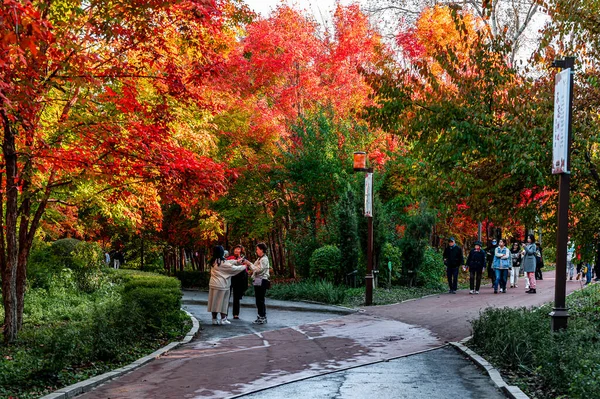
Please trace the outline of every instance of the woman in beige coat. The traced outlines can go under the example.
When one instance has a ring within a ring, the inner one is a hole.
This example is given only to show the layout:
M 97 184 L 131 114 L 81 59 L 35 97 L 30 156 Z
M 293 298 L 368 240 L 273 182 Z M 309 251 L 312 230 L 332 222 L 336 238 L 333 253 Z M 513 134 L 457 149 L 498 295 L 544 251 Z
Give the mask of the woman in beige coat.
M 232 323 L 227 318 L 231 280 L 232 276 L 246 269 L 246 266 L 240 265 L 241 261 L 232 260 L 228 261 L 224 259 L 224 248 L 218 244 L 213 250 L 213 256 L 211 262 L 211 275 L 209 285 L 209 292 L 207 310 L 212 313 L 212 325 L 227 325 Z M 221 315 L 221 320 L 216 319 L 219 312 Z

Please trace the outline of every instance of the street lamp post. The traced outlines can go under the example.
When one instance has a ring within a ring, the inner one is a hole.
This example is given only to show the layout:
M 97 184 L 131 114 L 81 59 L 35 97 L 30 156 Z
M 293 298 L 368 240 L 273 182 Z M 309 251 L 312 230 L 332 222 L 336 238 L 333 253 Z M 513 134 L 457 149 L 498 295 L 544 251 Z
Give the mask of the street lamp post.
M 572 139 L 572 118 L 574 57 L 566 57 L 565 59 L 553 61 L 552 67 L 563 69 L 557 76 L 555 92 L 555 104 L 553 148 L 553 174 L 559 174 L 559 192 L 557 242 L 555 301 L 553 310 L 550 314 L 552 321 L 552 331 L 559 331 L 567 328 L 569 315 L 566 305 L 566 274 L 569 208 L 570 184 L 570 150 Z
M 365 152 L 354 152 L 353 167 L 354 172 L 365 172 L 365 206 L 364 213 L 367 218 L 367 227 L 368 231 L 367 244 L 367 273 L 365 277 L 365 283 L 366 287 L 365 296 L 365 305 L 372 305 L 373 299 L 373 214 L 373 168 L 367 168 L 367 157 Z

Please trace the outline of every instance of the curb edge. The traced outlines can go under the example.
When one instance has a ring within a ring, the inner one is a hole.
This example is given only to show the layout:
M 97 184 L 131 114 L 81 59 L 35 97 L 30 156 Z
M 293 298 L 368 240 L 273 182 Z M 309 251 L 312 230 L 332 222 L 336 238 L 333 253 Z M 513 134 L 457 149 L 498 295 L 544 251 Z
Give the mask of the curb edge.
M 190 318 L 192 322 L 192 327 L 181 341 L 174 341 L 150 354 L 122 367 L 59 389 L 51 393 L 40 398 L 41 399 L 68 399 L 90 391 L 100 385 L 124 375 L 139 368 L 157 358 L 178 347 L 191 341 L 197 333 L 200 327 L 197 319 L 190 313 L 186 310 L 182 309 Z
M 510 385 L 507 384 L 498 370 L 492 366 L 489 362 L 466 346 L 465 345 L 472 337 L 470 336 L 458 342 L 451 342 L 449 344 L 459 351 L 466 355 L 469 359 L 486 372 L 496 387 L 504 393 L 509 399 L 530 399 L 519 387 Z

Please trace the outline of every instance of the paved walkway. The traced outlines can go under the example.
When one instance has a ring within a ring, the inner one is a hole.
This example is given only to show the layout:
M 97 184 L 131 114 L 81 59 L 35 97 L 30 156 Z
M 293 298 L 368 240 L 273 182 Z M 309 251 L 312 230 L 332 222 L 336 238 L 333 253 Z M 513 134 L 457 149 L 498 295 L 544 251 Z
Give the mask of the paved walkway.
M 83 396 L 87 398 L 221 398 L 247 394 L 293 381 L 333 373 L 329 378 L 340 378 L 344 381 L 356 372 L 335 373 L 355 367 L 367 365 L 441 347 L 445 342 L 459 340 L 471 334 L 469 320 L 477 316 L 482 309 L 491 306 L 536 306 L 553 299 L 554 275 L 550 271 L 538 285 L 538 295 L 526 295 L 523 288 L 510 290 L 507 294 L 494 295 L 491 288 L 483 288 L 480 295 L 469 295 L 467 290 L 454 295 L 444 294 L 394 305 L 367 308 L 359 313 L 342 316 L 324 312 L 269 310 L 270 325 L 254 326 L 249 322 L 256 316 L 252 308 L 242 308 L 242 320 L 231 326 L 207 326 L 210 318 L 202 305 L 186 300 L 190 311 L 200 318 L 205 327 L 197 340 L 125 376 Z M 461 386 L 470 387 L 471 394 L 487 387 L 476 388 L 473 379 L 481 378 L 481 373 L 463 373 L 465 383 Z M 431 354 L 408 357 L 404 365 L 413 365 L 410 359 L 421 359 L 421 364 L 431 364 Z M 452 397 L 470 397 L 455 394 L 451 385 L 441 396 L 431 391 L 428 398 L 441 398 L 452 392 Z M 466 364 L 454 358 L 456 370 L 469 370 Z M 579 282 L 568 283 L 568 292 L 580 287 Z M 331 397 L 331 395 L 294 395 L 288 397 Z M 422 383 L 418 378 L 411 380 L 414 387 L 419 388 Z M 373 364 L 373 376 L 383 370 Z M 300 383 L 282 389 L 296 389 Z M 493 397 L 493 391 L 487 395 L 471 397 Z M 388 394 L 386 397 L 409 397 Z M 341 389 L 350 385 L 336 384 Z M 443 361 L 438 366 L 445 368 Z M 322 380 L 327 384 L 333 380 Z M 445 356 L 439 355 L 440 362 Z

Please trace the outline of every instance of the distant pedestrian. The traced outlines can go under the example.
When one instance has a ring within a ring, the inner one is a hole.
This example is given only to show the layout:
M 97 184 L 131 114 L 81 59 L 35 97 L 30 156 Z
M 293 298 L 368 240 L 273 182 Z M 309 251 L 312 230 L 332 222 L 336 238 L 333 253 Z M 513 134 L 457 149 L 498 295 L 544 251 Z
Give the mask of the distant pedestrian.
M 125 258 L 123 253 L 121 250 L 117 250 L 113 258 L 113 264 L 115 269 L 119 269 L 121 266 L 125 264 Z
M 587 285 L 591 283 L 592 279 L 592 266 L 589 264 L 591 263 L 586 263 L 585 266 L 585 272 L 584 274 L 586 278 L 586 282 L 585 285 Z
M 240 311 L 240 302 L 248 287 L 248 274 L 246 268 L 237 274 L 231 277 L 231 289 L 233 296 L 233 319 L 239 319 Z M 244 249 L 242 245 L 238 245 L 233 248 L 233 255 L 229 256 L 227 260 L 243 261 L 245 258 L 244 253 Z
M 231 277 L 241 271 L 246 269 L 246 266 L 238 264 L 239 262 L 232 260 L 228 261 L 224 259 L 225 251 L 222 246 L 218 245 L 213 248 L 213 255 L 211 261 L 211 275 L 209 283 L 209 292 L 207 309 L 212 315 L 212 325 L 225 325 L 232 324 L 227 319 L 229 300 Z M 217 319 L 219 312 L 221 316 L 220 320 Z
M 470 294 L 479 294 L 479 291 L 481 283 L 482 273 L 486 266 L 486 255 L 482 248 L 482 243 L 479 241 L 475 241 L 475 248 L 471 250 L 467 258 L 466 265 L 469 269 L 470 279 Z
M 494 257 L 493 266 L 495 273 L 494 293 L 496 294 L 499 292 L 506 293 L 506 288 L 509 269 L 512 269 L 512 262 L 510 250 L 505 246 L 505 239 L 500 239 L 498 243 L 499 244 L 495 251 Z
M 497 248 L 497 241 L 496 239 L 492 239 L 491 244 L 486 248 L 487 262 L 487 268 L 488 278 L 490 278 L 492 285 L 493 287 L 495 283 L 495 273 L 492 267 L 493 262 L 494 258 L 495 249 Z
M 520 246 L 518 242 L 514 242 L 512 245 L 511 250 L 512 269 L 510 272 L 510 288 L 518 288 L 518 281 L 520 270 L 521 263 L 522 259 Z
M 105 262 L 106 266 L 110 266 L 111 257 L 109 253 L 110 252 L 105 252 L 104 257 L 105 255 Z
M 536 282 L 535 278 L 536 262 L 536 250 L 535 239 L 533 235 L 529 234 L 522 253 L 523 257 L 522 266 L 526 274 L 529 282 L 529 289 L 525 292 L 532 294 L 536 294 Z
M 568 240 L 567 247 L 567 274 L 569 278 L 569 280 L 573 280 L 574 274 L 575 276 L 576 267 L 574 262 L 576 258 L 575 249 L 575 248 L 574 244 L 569 241 Z
M 444 251 L 443 255 L 444 263 L 446 267 L 447 271 L 447 276 L 450 294 L 456 294 L 457 288 L 457 282 L 458 278 L 459 268 L 464 262 L 463 254 L 461 248 L 456 244 L 455 240 L 452 236 L 448 241 L 448 245 Z
M 540 243 L 536 243 L 537 248 L 536 253 L 536 264 L 535 279 L 538 280 L 543 280 L 543 275 L 542 270 L 544 266 L 543 253 L 541 245 L 538 244 Z
M 256 304 L 258 314 L 257 319 L 252 323 L 257 324 L 266 324 L 267 322 L 265 298 L 266 292 L 270 287 L 270 270 L 269 261 L 267 255 L 267 246 L 263 242 L 256 245 L 256 254 L 259 258 L 253 264 L 246 260 L 245 263 L 252 271 L 252 282 L 254 287 Z

